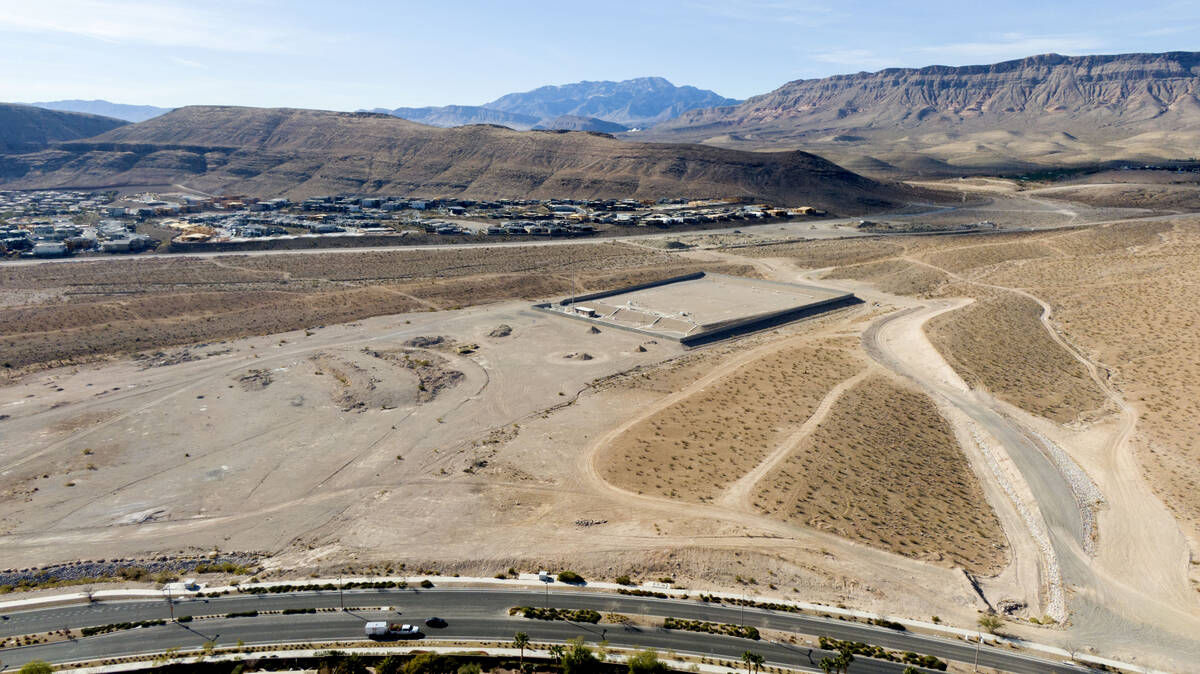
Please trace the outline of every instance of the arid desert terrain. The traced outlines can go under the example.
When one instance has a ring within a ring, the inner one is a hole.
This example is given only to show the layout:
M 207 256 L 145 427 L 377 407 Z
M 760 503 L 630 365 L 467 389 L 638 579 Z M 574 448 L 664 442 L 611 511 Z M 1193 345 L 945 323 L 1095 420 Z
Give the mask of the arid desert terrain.
M 882 218 L 894 223 L 995 222 L 998 230 L 935 236 L 865 233 L 846 223 L 808 240 L 808 223 L 556 246 L 122 259 L 0 266 L 0 339 L 5 380 L 0 392 L 0 542 L 5 566 L 223 551 L 258 554 L 269 575 L 292 578 L 327 570 L 379 571 L 399 563 L 466 575 L 493 575 L 507 569 L 572 568 L 593 579 L 672 577 L 681 585 L 825 602 L 971 628 L 982 610 L 1004 607 L 1007 633 L 1150 666 L 1177 668 L 1200 650 L 1200 473 L 1199 358 L 1200 217 L 1088 195 L 1102 188 L 1028 189 L 1008 181 L 973 179 L 925 186 L 963 191 L 963 205 Z M 701 270 L 853 292 L 863 303 L 698 348 L 534 311 L 531 303 Z

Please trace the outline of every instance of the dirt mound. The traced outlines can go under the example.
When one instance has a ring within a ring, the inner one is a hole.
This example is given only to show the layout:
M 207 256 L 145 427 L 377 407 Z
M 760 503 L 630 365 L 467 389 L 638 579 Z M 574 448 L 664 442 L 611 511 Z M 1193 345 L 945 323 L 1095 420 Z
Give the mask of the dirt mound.
M 419 380 L 412 376 L 406 376 L 389 365 L 372 360 L 369 355 L 349 353 L 320 353 L 309 358 L 315 367 L 314 373 L 329 377 L 333 388 L 331 399 L 345 411 L 363 412 L 372 409 L 388 409 L 413 406 L 421 402 L 422 393 Z
M 363 353 L 409 370 L 417 377 L 416 403 L 420 404 L 431 401 L 444 390 L 454 387 L 464 379 L 465 375 L 461 371 L 450 369 L 448 360 L 438 355 L 408 350 L 390 351 L 363 349 Z M 442 343 L 445 338 L 437 337 L 438 343 Z
M 405 342 L 405 346 L 416 348 L 428 348 L 444 344 L 448 342 L 449 338 L 442 336 L 417 336 Z
M 509 336 L 512 332 L 512 327 L 506 324 L 501 324 L 490 332 L 487 336 L 495 338 L 500 338 Z
M 236 377 L 235 380 L 245 391 L 255 391 L 264 389 L 273 382 L 273 377 L 270 371 L 262 369 L 252 369 L 245 373 Z

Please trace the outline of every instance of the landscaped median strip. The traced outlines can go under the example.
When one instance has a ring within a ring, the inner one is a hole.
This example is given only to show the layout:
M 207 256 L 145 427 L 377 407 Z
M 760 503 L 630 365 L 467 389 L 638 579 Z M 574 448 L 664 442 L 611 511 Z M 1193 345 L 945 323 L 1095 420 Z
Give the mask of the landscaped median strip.
M 365 647 L 363 642 L 300 642 L 233 648 L 196 649 L 185 651 L 175 650 L 145 653 L 134 656 L 64 663 L 61 668 L 84 674 L 115 674 L 174 665 L 204 662 L 238 662 L 251 656 L 258 660 L 279 659 L 317 659 L 335 650 L 338 654 L 380 657 L 390 655 L 415 655 L 423 653 L 450 655 L 476 655 L 492 658 L 518 658 L 523 652 L 508 643 L 489 640 L 480 642 L 458 641 L 448 645 L 381 646 L 375 643 Z M 730 670 L 739 670 L 744 663 L 699 654 L 688 655 L 659 653 L 659 661 L 674 671 L 704 674 L 730 674 Z M 527 662 L 531 657 L 549 661 L 555 657 L 551 647 L 569 645 L 563 642 L 546 641 L 529 644 L 523 653 Z M 605 648 L 606 662 L 621 664 L 639 650 L 609 647 Z M 803 671 L 780 665 L 771 665 L 759 671 L 784 672 Z
M 820 617 L 861 620 L 879 620 L 952 638 L 974 642 L 981 640 L 992 645 L 1005 645 L 1059 658 L 1120 669 L 1138 670 L 1142 667 L 1115 660 L 1084 654 L 1070 653 L 1064 649 L 1017 638 L 988 634 L 977 631 L 924 621 L 882 615 L 864 611 L 815 603 L 747 596 L 740 593 L 715 592 L 705 593 L 680 589 L 662 588 L 653 583 L 634 588 L 619 583 L 589 582 L 582 586 L 565 585 L 566 588 L 614 591 L 627 595 L 680 600 L 709 598 L 758 608 L 760 604 L 773 610 L 812 614 Z M 207 588 L 194 592 L 181 593 L 150 589 L 129 589 L 99 590 L 90 595 L 79 593 L 0 602 L 0 611 L 102 599 L 159 598 L 194 596 L 218 596 L 235 592 L 256 594 L 338 589 L 339 579 L 317 579 L 301 584 L 290 581 L 271 581 Z M 519 588 L 546 586 L 545 581 L 530 578 L 508 579 L 447 576 L 406 576 L 381 578 L 363 577 L 343 578 L 340 582 L 343 589 L 391 586 L 397 588 L 417 586 L 428 588 L 444 585 L 503 586 Z

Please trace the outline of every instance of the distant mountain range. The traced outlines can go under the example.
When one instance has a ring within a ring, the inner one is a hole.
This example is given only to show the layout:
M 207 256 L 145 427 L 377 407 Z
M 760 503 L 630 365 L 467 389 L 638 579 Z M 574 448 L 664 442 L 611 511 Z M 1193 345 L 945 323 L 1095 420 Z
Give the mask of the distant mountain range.
M 49 110 L 29 105 L 0 103 L 0 153 L 11 153 L 32 152 L 41 150 L 56 142 L 80 139 L 97 135 L 126 124 L 121 120 L 93 115 Z
M 45 102 L 36 102 L 28 105 L 54 110 L 84 113 L 105 116 L 132 122 L 139 122 L 167 113 L 172 109 L 146 105 L 131 105 L 115 103 L 103 100 L 82 100 L 74 99 Z
M 319 194 L 376 193 L 434 197 L 507 198 L 634 198 L 746 196 L 781 203 L 802 203 L 839 212 L 858 212 L 902 203 L 910 193 L 904 188 L 874 182 L 806 152 L 754 153 L 697 145 L 670 145 L 624 142 L 606 134 L 544 131 L 520 132 L 501 127 L 481 125 L 442 129 L 380 114 L 191 105 L 138 124 L 124 125 L 90 139 L 60 143 L 40 152 L 0 155 L 0 185 L 6 188 L 149 188 L 179 184 L 210 193 L 303 197 Z
M 1200 52 L 1070 57 L 1052 54 L 989 65 L 888 70 L 790 82 L 772 92 L 751 98 L 738 105 L 688 111 L 636 137 L 661 141 L 701 142 L 717 146 L 750 149 L 801 148 L 819 153 L 853 169 L 867 172 L 932 173 L 987 172 L 1118 160 L 1147 161 L 1184 158 L 1200 154 Z
M 672 118 L 688 110 L 737 104 L 738 100 L 725 98 L 713 92 L 690 86 L 676 86 L 662 77 L 647 77 L 621 81 L 587 81 L 557 86 L 546 86 L 526 92 L 509 94 L 479 106 L 443 106 L 416 108 L 377 109 L 371 110 L 427 124 L 446 127 L 485 123 L 505 125 L 518 130 L 535 128 L 561 128 L 564 124 L 611 128 L 595 122 L 582 122 L 578 120 L 592 119 L 621 125 L 624 129 L 648 127 Z M 562 122 L 553 121 L 566 117 Z

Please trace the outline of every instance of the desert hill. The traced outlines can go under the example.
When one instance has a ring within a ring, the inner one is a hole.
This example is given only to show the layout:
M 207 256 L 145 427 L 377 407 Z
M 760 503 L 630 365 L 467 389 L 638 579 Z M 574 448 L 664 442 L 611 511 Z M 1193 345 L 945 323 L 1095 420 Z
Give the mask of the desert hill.
M 0 103 L 0 152 L 26 152 L 40 150 L 55 142 L 90 137 L 118 127 L 127 123 L 121 120 L 96 115 L 48 110 L 27 105 Z
M 370 112 L 387 114 L 418 123 L 445 128 L 475 124 L 493 124 L 505 126 L 517 130 L 528 130 L 542 121 L 537 117 L 493 109 L 482 106 L 456 105 L 446 106 L 406 107 L 392 109 L 376 108 Z
M 146 122 L 120 127 L 91 139 L 67 143 L 36 153 L 0 156 L 0 175 L 6 188 L 96 187 L 136 187 L 180 184 L 207 192 L 301 197 L 319 194 L 366 193 L 483 198 L 632 198 L 749 196 L 784 203 L 802 203 L 848 213 L 896 203 L 910 194 L 900 188 L 872 181 L 806 152 L 753 153 L 698 145 L 628 143 L 605 134 L 552 131 L 517 132 L 503 127 L 482 125 L 444 129 L 422 125 L 386 115 L 305 110 L 198 106 L 181 108 Z
M 563 115 L 541 122 L 533 129 L 544 130 L 556 130 L 589 131 L 604 133 L 618 133 L 629 131 L 629 127 L 619 124 L 591 117 L 584 117 L 576 115 Z
M 148 105 L 134 105 L 110 102 L 105 100 L 87 100 L 71 99 L 45 102 L 36 102 L 29 104 L 34 106 L 47 109 L 91 114 L 105 116 L 132 122 L 141 122 L 168 112 L 173 108 L 167 108 Z
M 586 81 L 563 85 L 542 87 L 526 92 L 512 93 L 480 106 L 455 105 L 417 108 L 373 109 L 412 121 L 446 127 L 485 123 L 500 124 L 518 130 L 525 130 L 539 126 L 543 128 L 568 128 L 562 124 L 554 125 L 553 120 L 564 117 L 590 118 L 627 127 L 646 127 L 674 117 L 688 110 L 736 104 L 736 100 L 723 97 L 711 91 L 689 86 L 677 86 L 662 77 L 645 77 L 622 81 Z
M 887 70 L 791 82 L 736 106 L 689 111 L 644 133 L 638 138 L 698 142 L 749 149 L 802 148 L 817 152 L 858 170 L 882 172 L 898 167 L 913 173 L 957 172 L 1123 160 L 1184 159 L 1200 144 L 1200 52 L 1082 56 L 1044 55 L 990 65 Z

